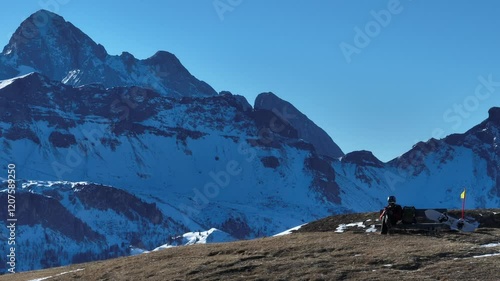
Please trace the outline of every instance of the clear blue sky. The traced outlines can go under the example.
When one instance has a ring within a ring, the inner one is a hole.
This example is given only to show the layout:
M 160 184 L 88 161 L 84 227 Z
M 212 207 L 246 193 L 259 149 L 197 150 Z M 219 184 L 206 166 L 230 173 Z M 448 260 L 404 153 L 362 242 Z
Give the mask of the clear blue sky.
M 252 105 L 258 93 L 270 91 L 291 102 L 317 124 L 322 127 L 345 152 L 364 149 L 371 151 L 384 162 L 402 154 L 418 141 L 430 139 L 437 128 L 441 137 L 456 132 L 463 132 L 485 119 L 489 108 L 500 104 L 500 77 L 500 1 L 435 1 L 385 0 L 381 1 L 285 0 L 187 0 L 113 1 L 41 0 L 37 1 L 8 1 L 0 11 L 0 45 L 4 46 L 21 21 L 37 10 L 43 8 L 60 14 L 105 47 L 111 55 L 127 51 L 139 58 L 147 58 L 159 50 L 166 50 L 175 54 L 193 75 L 213 86 L 217 91 L 226 90 L 245 96 Z M 495 81 L 487 87 L 482 85 L 475 97 L 479 76 Z M 372 14 L 383 10 L 379 17 Z M 365 35 L 359 35 L 356 30 L 361 30 Z M 213 6 L 218 3 L 219 11 Z

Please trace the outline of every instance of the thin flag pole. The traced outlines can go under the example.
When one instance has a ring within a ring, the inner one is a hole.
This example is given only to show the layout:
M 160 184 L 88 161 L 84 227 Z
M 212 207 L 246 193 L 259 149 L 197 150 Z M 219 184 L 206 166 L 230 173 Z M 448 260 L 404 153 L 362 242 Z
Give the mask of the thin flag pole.
M 465 202 L 466 200 L 466 190 L 464 187 L 464 191 L 461 193 L 462 205 L 462 219 L 464 219 Z

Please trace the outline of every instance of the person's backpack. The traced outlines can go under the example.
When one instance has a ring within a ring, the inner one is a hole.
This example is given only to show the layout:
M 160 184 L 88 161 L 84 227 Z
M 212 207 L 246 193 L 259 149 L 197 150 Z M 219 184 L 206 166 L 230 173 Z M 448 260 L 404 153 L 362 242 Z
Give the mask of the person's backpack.
M 415 207 L 413 206 L 405 206 L 403 207 L 402 222 L 404 224 L 409 224 L 416 223 L 415 211 Z

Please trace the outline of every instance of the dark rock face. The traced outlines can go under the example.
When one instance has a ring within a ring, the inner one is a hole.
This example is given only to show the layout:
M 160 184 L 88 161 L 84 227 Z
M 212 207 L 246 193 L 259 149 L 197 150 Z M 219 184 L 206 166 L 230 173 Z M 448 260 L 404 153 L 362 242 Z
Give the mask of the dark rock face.
M 27 139 L 37 144 L 40 144 L 40 140 L 37 136 L 30 128 L 26 128 L 21 125 L 15 125 L 8 129 L 4 136 L 5 136 L 6 139 L 13 140 Z
M 298 140 L 294 142 L 289 143 L 289 145 L 298 149 L 302 150 L 311 151 L 315 151 L 315 149 L 313 145 L 312 144 L 301 139 Z
M 249 104 L 245 97 L 244 97 L 240 95 L 236 95 L 234 96 L 236 100 L 241 107 L 241 110 L 244 112 L 249 112 L 253 110 L 252 106 Z
M 118 189 L 100 185 L 92 185 L 75 185 L 78 191 L 74 194 L 86 207 L 101 210 L 111 209 L 123 215 L 132 221 L 136 221 L 140 219 L 146 219 L 155 224 L 159 224 L 163 222 L 163 215 L 156 205 L 144 202 L 132 195 L 124 191 Z
M 313 173 L 314 179 L 311 188 L 316 191 L 324 197 L 320 199 L 322 199 L 336 204 L 341 204 L 340 192 L 340 188 L 335 181 L 335 171 L 332 166 L 332 163 L 330 159 L 319 156 L 315 156 L 305 159 L 304 167 L 309 170 Z
M 239 239 L 245 239 L 252 231 L 245 219 L 239 217 L 235 218 L 231 217 L 222 224 L 219 228 L 223 231 Z
M 488 113 L 489 113 L 488 121 L 489 121 L 495 124 L 500 125 L 500 108 L 498 107 L 494 107 L 490 109 L 489 109 Z
M 262 93 L 255 100 L 254 108 L 256 111 L 261 110 L 265 110 L 270 111 L 277 115 L 283 123 L 287 123 L 297 131 L 297 137 L 313 144 L 318 154 L 335 158 L 343 156 L 344 154 L 337 144 L 335 144 L 329 135 L 290 103 L 281 99 L 272 93 Z
M 161 51 L 146 60 L 138 60 L 132 54 L 125 52 L 118 56 L 109 55 L 103 46 L 96 43 L 83 32 L 60 16 L 45 10 L 40 10 L 32 15 L 21 24 L 5 47 L 0 55 L 0 80 L 12 78 L 20 73 L 24 74 L 33 71 L 41 72 L 52 80 L 61 81 L 69 85 L 78 86 L 101 82 L 106 87 L 129 86 L 135 85 L 153 89 L 163 94 L 176 97 L 189 96 L 212 96 L 217 94 L 208 84 L 195 78 L 188 71 L 173 54 Z
M 381 161 L 372 154 L 372 152 L 362 150 L 364 151 L 357 151 L 351 152 L 342 157 L 341 162 L 344 163 L 350 163 L 355 164 L 361 166 L 382 167 L 383 167 L 383 162 Z
M 238 95 L 233 95 L 231 92 L 227 91 L 221 91 L 220 93 L 219 91 L 219 96 L 225 97 L 229 99 L 234 99 L 239 108 L 244 112 L 251 112 L 253 109 L 249 102 L 248 102 L 244 96 Z
M 288 138 L 298 138 L 298 133 L 296 129 L 287 122 L 282 119 L 276 114 L 272 111 L 268 110 L 255 110 L 252 112 L 252 116 L 259 130 L 259 134 L 265 138 L 272 138 L 271 134 L 276 134 Z
M 56 147 L 67 148 L 71 146 L 76 144 L 76 140 L 74 136 L 74 135 L 62 133 L 61 132 L 53 131 L 49 136 L 49 140 L 52 144 L 52 145 Z
M 104 237 L 94 231 L 86 224 L 69 212 L 58 200 L 34 193 L 23 192 L 21 193 L 16 193 L 16 215 L 19 225 L 28 225 L 32 226 L 36 224 L 40 224 L 45 227 L 56 230 L 68 237 L 76 241 L 82 241 L 86 239 L 94 241 L 102 240 Z M 0 193 L 0 199 L 7 203 L 7 193 Z M 3 208 L 0 213 L 3 217 L 7 217 L 6 212 L 7 208 Z
M 448 136 L 444 139 L 444 142 L 450 145 L 458 146 L 463 144 L 465 140 L 465 136 L 462 134 L 452 134 Z
M 495 188 L 491 190 L 490 194 L 492 195 L 490 196 L 500 197 L 500 175 L 497 170 L 497 177 L 495 178 L 496 184 L 495 183 Z M 489 169 L 493 169 L 492 167 L 488 167 Z
M 267 156 L 269 157 L 265 157 L 261 158 L 261 162 L 263 163 L 264 167 L 271 168 L 277 168 L 280 164 L 279 159 L 273 156 Z

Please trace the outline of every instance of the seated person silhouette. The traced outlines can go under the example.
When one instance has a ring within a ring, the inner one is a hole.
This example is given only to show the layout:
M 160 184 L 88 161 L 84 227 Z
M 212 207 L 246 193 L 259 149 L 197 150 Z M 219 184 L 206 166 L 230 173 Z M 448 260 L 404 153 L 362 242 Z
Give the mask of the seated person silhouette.
M 383 209 L 380 215 L 380 219 L 382 223 L 382 227 L 381 234 L 387 234 L 389 230 L 390 231 L 392 226 L 402 219 L 403 211 L 402 207 L 400 205 L 396 204 L 396 197 L 394 196 L 389 196 L 387 200 L 388 201 L 388 205 Z

